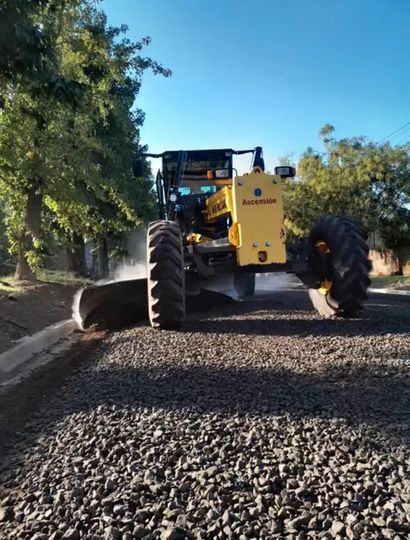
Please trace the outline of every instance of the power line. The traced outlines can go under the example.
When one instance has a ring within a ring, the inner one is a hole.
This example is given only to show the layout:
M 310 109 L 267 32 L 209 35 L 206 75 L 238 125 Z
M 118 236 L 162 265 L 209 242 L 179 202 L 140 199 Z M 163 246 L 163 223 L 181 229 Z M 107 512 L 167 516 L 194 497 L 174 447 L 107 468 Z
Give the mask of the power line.
M 403 132 L 400 137 L 398 141 L 395 142 L 395 145 L 400 145 L 404 143 L 409 141 L 409 133 Z
M 389 142 L 392 143 L 392 139 L 394 139 L 394 144 L 400 144 L 402 140 L 408 139 L 410 130 L 410 126 L 408 126 L 400 132 L 396 134 L 391 138 Z
M 404 129 L 408 126 L 410 126 L 410 121 L 408 121 L 402 126 L 394 131 L 388 135 L 382 138 L 377 144 L 381 144 L 384 141 L 390 139 L 390 138 Z

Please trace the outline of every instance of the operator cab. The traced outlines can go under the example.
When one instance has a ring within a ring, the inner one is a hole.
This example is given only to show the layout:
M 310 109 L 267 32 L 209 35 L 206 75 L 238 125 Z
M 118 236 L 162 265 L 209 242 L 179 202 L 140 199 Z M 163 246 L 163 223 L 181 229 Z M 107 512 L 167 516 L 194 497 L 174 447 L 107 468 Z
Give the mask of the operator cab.
M 175 219 L 177 213 L 180 213 L 181 207 L 187 207 L 200 212 L 204 209 L 205 201 L 209 196 L 225 186 L 231 185 L 233 180 L 233 155 L 253 154 L 252 168 L 257 167 L 264 171 L 264 164 L 261 147 L 256 147 L 250 150 L 219 149 L 178 151 L 166 151 L 160 154 L 145 153 L 145 157 L 162 158 L 162 171 L 158 171 L 156 178 L 156 187 L 160 219 Z
M 208 193 L 213 193 L 225 185 L 231 183 L 233 167 L 232 164 L 233 149 L 220 149 L 218 150 L 194 150 L 186 152 L 186 160 L 183 168 L 181 181 L 178 187 L 178 192 L 182 195 Z M 173 184 L 177 174 L 179 151 L 172 151 L 163 153 L 163 161 L 162 172 L 164 179 L 164 185 L 165 189 Z

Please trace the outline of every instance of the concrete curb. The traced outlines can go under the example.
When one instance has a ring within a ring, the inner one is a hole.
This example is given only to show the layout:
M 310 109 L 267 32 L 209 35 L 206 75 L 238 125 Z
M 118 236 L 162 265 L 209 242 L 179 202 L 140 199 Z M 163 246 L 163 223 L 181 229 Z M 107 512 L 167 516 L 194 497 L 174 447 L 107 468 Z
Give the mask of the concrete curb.
M 36 354 L 41 352 L 53 345 L 61 339 L 66 337 L 78 329 L 78 325 L 76 321 L 71 318 L 49 326 L 37 333 L 31 336 L 25 336 L 18 341 L 16 346 L 0 354 L 0 376 L 8 374 L 32 358 Z
M 380 289 L 374 288 L 368 288 L 369 292 L 374 293 L 397 295 L 410 296 L 410 291 L 408 290 L 392 289 L 384 288 Z

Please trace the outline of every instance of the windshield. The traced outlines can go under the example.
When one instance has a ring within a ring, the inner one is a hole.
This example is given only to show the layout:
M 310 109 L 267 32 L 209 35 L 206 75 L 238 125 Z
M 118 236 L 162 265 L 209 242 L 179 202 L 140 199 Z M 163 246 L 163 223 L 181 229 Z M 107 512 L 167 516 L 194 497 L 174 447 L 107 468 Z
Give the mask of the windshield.
M 226 169 L 228 178 L 232 176 L 232 151 L 218 150 L 210 150 L 208 151 L 188 151 L 186 163 L 182 179 L 182 185 L 187 181 L 193 180 L 196 181 L 202 181 L 207 180 L 207 174 L 208 170 Z M 177 152 L 172 152 L 163 157 L 163 172 L 169 182 L 172 183 L 175 177 L 178 156 Z

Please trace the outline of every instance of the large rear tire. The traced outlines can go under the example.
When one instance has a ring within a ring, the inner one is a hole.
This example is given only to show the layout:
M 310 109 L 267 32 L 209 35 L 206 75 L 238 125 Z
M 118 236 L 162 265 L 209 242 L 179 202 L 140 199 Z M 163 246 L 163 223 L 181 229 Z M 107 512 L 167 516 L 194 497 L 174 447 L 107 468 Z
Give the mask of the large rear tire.
M 246 297 L 253 296 L 255 292 L 255 275 L 256 274 L 252 273 L 239 272 L 234 274 L 234 287 L 237 293 L 241 297 Z
M 318 219 L 314 224 L 308 238 L 309 262 L 312 270 L 318 277 L 319 287 L 309 289 L 309 295 L 314 307 L 323 317 L 330 318 L 338 316 L 345 317 L 355 316 L 363 307 L 363 303 L 367 298 L 367 290 L 370 284 L 369 273 L 371 269 L 371 263 L 368 257 L 368 248 L 362 230 L 356 222 L 346 217 L 328 215 Z
M 147 272 L 148 294 L 148 305 L 149 319 L 152 327 L 164 329 L 177 329 L 182 325 L 185 319 L 185 283 L 183 249 L 181 232 L 178 224 L 173 221 L 160 220 L 150 223 L 147 234 Z

